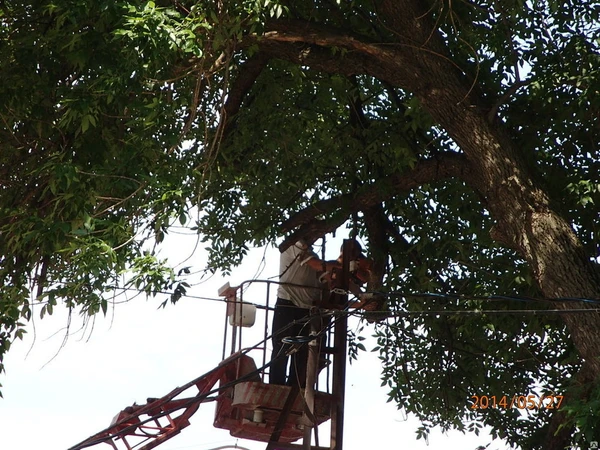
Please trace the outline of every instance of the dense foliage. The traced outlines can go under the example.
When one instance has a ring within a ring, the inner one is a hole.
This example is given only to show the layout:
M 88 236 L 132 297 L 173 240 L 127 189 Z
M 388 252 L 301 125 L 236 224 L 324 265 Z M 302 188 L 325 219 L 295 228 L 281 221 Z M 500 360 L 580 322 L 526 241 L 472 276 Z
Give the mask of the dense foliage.
M 474 431 L 484 423 L 509 442 L 524 448 L 549 448 L 559 427 L 563 444 L 598 437 L 596 376 L 577 374 L 598 348 L 583 348 L 565 314 L 502 314 L 497 311 L 555 309 L 554 297 L 600 298 L 596 261 L 600 244 L 598 232 L 600 113 L 600 4 L 592 0 L 430 1 L 315 0 L 163 1 L 158 2 L 57 0 L 30 3 L 0 1 L 0 356 L 23 334 L 34 301 L 48 314 L 59 301 L 89 317 L 107 309 L 107 293 L 130 284 L 149 293 L 170 289 L 175 300 L 185 292 L 185 282 L 152 251 L 174 224 L 191 224 L 211 250 L 210 268 L 229 269 L 241 260 L 247 247 L 273 241 L 286 233 L 311 238 L 336 229 L 351 218 L 375 259 L 378 276 L 370 287 L 388 293 L 389 307 L 396 315 L 375 328 L 383 364 L 382 381 L 390 386 L 390 398 L 423 421 L 422 436 L 432 425 Z M 526 395 L 533 392 L 571 395 L 563 411 L 470 410 L 470 395 Z M 540 211 L 555 214 L 571 226 L 567 245 L 549 237 L 550 250 L 536 252 L 537 232 L 528 220 Z M 586 280 L 580 293 L 547 268 L 559 259 Z M 476 315 L 402 315 L 408 311 L 483 311 Z M 497 175 L 506 161 L 514 161 L 514 176 Z M 515 209 L 521 198 L 532 209 L 530 215 Z M 564 249 L 574 242 L 579 260 Z M 416 31 L 425 27 L 427 40 L 419 41 Z M 420 292 L 443 294 L 439 297 L 406 295 Z M 505 300 L 490 302 L 486 296 L 506 296 Z M 523 236 L 514 230 L 523 223 Z

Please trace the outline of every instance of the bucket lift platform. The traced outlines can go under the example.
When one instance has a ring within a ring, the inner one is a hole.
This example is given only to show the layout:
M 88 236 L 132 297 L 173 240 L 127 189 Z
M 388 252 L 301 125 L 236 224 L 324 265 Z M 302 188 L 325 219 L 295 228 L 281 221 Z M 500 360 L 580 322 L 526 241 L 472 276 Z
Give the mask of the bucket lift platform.
M 160 398 L 149 398 L 144 406 L 135 404 L 125 408 L 116 415 L 108 428 L 78 444 L 68 450 L 78 450 L 106 443 L 115 450 L 150 450 L 177 435 L 190 424 L 189 419 L 199 408 L 202 403 L 216 401 L 214 426 L 220 428 L 229 430 L 233 437 L 269 442 L 278 425 L 280 425 L 278 443 L 288 443 L 296 441 L 303 436 L 302 416 L 305 411 L 305 404 L 302 396 L 298 395 L 290 407 L 283 424 L 279 424 L 279 419 L 286 406 L 286 402 L 291 393 L 292 388 L 288 386 L 270 385 L 261 381 L 253 359 L 246 355 L 239 353 L 229 357 L 213 370 Z M 330 409 L 333 399 L 332 395 L 324 393 L 316 393 L 314 416 L 318 425 L 330 419 Z M 191 391 L 197 390 L 196 395 L 189 396 Z
M 255 311 L 235 296 L 238 288 L 231 288 L 228 283 L 218 293 L 228 299 L 226 322 L 233 326 L 231 355 L 223 360 L 216 368 L 159 398 L 148 398 L 146 404 L 129 406 L 118 413 L 107 428 L 72 447 L 68 450 L 80 450 L 104 444 L 115 450 L 150 450 L 177 435 L 190 424 L 189 419 L 199 408 L 202 403 L 216 402 L 214 423 L 215 427 L 229 430 L 234 437 L 269 443 L 267 449 L 295 449 L 342 450 L 347 318 L 343 314 L 336 319 L 334 328 L 333 373 L 332 392 L 320 392 L 311 385 L 302 395 L 299 388 L 265 383 L 266 345 L 263 349 L 263 370 L 258 370 L 253 358 L 246 353 L 260 348 L 255 347 L 242 350 L 242 328 L 253 325 Z M 311 446 L 311 430 L 331 419 L 330 445 L 326 447 Z M 266 281 L 267 289 L 265 312 L 265 337 L 266 341 L 269 306 L 269 286 L 276 282 Z M 343 277 L 347 287 L 348 260 L 344 258 Z M 349 254 L 350 247 L 344 242 L 344 255 Z M 317 352 L 312 359 L 316 373 Z M 291 444 L 304 438 L 304 445 Z M 227 332 L 225 332 L 223 354 L 227 343 Z
M 217 399 L 214 427 L 228 429 L 233 437 L 269 442 L 277 428 L 279 435 L 278 442 L 283 443 L 293 442 L 303 437 L 303 428 L 302 417 L 306 411 L 305 401 L 301 395 L 296 395 L 289 386 L 276 385 L 263 383 L 258 376 L 254 362 L 251 357 L 241 356 L 238 366 L 240 372 L 236 373 L 231 370 L 226 370 L 220 380 L 220 386 L 228 386 L 240 379 L 245 380 L 247 376 L 249 381 L 239 381 L 232 386 L 222 390 Z M 330 419 L 330 411 L 333 400 L 333 395 L 322 392 L 316 392 L 313 414 L 317 425 Z M 279 423 L 282 415 L 286 416 L 284 423 Z M 288 403 L 289 396 L 296 397 Z

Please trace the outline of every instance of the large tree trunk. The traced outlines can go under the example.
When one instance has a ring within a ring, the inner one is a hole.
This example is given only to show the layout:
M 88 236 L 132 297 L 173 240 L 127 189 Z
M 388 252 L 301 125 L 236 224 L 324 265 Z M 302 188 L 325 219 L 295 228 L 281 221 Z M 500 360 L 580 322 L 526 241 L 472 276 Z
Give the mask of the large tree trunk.
M 571 226 L 553 209 L 549 197 L 536 181 L 534 174 L 500 122 L 489 122 L 487 110 L 472 83 L 451 63 L 440 37 L 422 2 L 414 0 L 380 2 L 380 16 L 387 18 L 388 24 L 404 41 L 399 52 L 403 54 L 403 61 L 412 60 L 412 64 L 388 81 L 415 94 L 423 105 L 463 150 L 478 176 L 467 181 L 485 197 L 489 211 L 496 222 L 491 236 L 501 243 L 514 249 L 528 262 L 543 293 L 549 298 L 600 298 L 600 275 L 596 267 L 586 255 Z M 600 376 L 600 315 L 595 312 L 581 314 L 564 313 L 563 318 L 581 355 L 589 365 L 594 377 Z M 573 304 L 558 301 L 557 308 L 573 308 Z M 587 304 L 577 303 L 576 308 L 585 308 Z M 420 76 L 411 78 L 411 72 Z

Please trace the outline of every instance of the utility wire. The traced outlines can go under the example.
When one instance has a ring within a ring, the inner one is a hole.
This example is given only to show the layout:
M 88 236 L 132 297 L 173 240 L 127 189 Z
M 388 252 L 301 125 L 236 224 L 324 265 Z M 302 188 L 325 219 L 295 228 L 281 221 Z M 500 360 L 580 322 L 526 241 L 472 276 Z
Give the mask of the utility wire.
M 359 310 L 349 311 L 347 306 L 344 310 L 331 310 L 334 315 L 344 314 L 364 318 L 379 315 L 386 315 L 387 318 L 410 317 L 445 316 L 506 315 L 539 315 L 584 314 L 600 312 L 600 308 L 580 308 L 546 309 L 537 308 L 533 309 L 508 309 L 504 310 L 494 309 L 450 310 L 406 311 L 391 311 L 387 310 L 371 311 L 365 311 Z M 389 292 L 373 291 L 367 291 L 362 294 L 371 294 L 384 297 L 420 298 L 445 299 L 464 301 L 474 300 L 495 302 L 500 301 L 518 301 L 523 302 L 553 304 L 558 302 L 569 303 L 584 303 L 600 305 L 600 299 L 568 297 L 546 298 L 536 298 L 521 296 L 491 295 L 485 296 L 481 295 L 449 294 L 424 292 L 420 293 L 410 293 L 398 291 Z M 225 303 L 235 303 L 236 301 L 220 298 L 207 297 L 187 294 L 181 297 Z M 275 308 L 250 302 L 244 302 L 257 308 L 273 310 Z M 330 292 L 342 295 L 355 295 L 350 292 L 337 288 Z M 154 293 L 170 295 L 172 293 L 165 291 L 158 291 Z M 118 289 L 140 291 L 133 288 L 118 288 Z M 279 305 L 283 307 L 294 307 L 296 306 Z M 382 319 L 379 323 L 386 323 Z
M 387 293 L 378 291 L 368 291 L 367 293 L 375 294 L 388 297 L 420 297 L 425 298 L 429 297 L 434 298 L 440 298 L 462 300 L 477 300 L 500 301 L 515 301 L 538 302 L 580 302 L 600 304 L 600 299 L 581 298 L 569 297 L 543 298 L 537 298 L 522 296 L 492 295 L 473 295 L 457 294 L 425 293 L 408 293 L 395 291 Z
M 537 298 L 522 296 L 492 295 L 476 295 L 454 294 L 423 292 L 410 293 L 398 291 L 387 292 L 377 291 L 366 291 L 362 294 L 371 294 L 386 297 L 425 298 L 435 298 L 467 301 L 468 300 L 493 301 L 517 301 L 547 303 L 566 302 L 578 302 L 596 304 L 600 305 L 600 299 L 569 297 L 543 298 Z M 232 303 L 233 301 L 222 298 L 218 298 L 186 294 L 181 297 L 225 303 Z M 345 295 L 354 295 L 349 291 L 337 288 L 330 292 Z M 146 292 L 135 288 L 116 287 L 112 288 L 129 291 Z M 267 307 L 256 303 L 248 302 L 243 302 L 261 309 L 267 309 Z M 153 291 L 152 294 L 160 294 L 171 295 L 173 292 L 163 291 Z M 595 311 L 592 309 L 587 309 L 584 311 Z M 541 311 L 552 311 L 550 310 L 538 310 Z M 568 309 L 559 311 L 570 311 Z M 274 309 L 270 306 L 268 309 Z
M 543 315 L 589 313 L 600 313 L 600 308 L 588 308 L 578 309 L 572 308 L 570 309 L 522 309 L 500 310 L 442 310 L 420 311 L 400 311 L 392 312 L 384 310 L 374 311 L 366 311 L 350 312 L 345 314 L 351 315 L 362 316 L 368 318 L 370 314 L 385 314 L 389 317 L 415 317 L 424 316 L 479 315 Z

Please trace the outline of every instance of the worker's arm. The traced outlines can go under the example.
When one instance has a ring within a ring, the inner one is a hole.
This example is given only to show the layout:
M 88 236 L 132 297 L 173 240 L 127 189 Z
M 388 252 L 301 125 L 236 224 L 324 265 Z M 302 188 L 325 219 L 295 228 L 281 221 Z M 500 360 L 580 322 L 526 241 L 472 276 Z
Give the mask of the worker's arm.
M 313 258 L 308 259 L 302 262 L 317 272 L 330 272 L 334 268 L 342 268 L 341 264 L 337 261 L 324 261 L 316 257 L 311 257 Z

